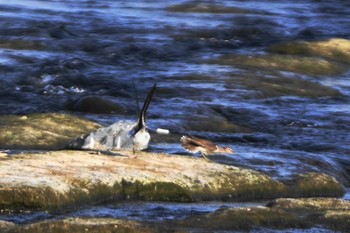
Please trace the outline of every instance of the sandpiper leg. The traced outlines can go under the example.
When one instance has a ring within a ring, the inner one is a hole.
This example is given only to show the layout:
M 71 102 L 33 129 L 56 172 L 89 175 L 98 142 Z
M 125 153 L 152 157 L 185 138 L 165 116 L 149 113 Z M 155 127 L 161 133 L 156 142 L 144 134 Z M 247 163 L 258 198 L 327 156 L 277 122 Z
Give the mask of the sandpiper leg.
M 204 153 L 200 154 L 204 157 L 203 158 L 207 160 L 208 161 L 210 161 Z

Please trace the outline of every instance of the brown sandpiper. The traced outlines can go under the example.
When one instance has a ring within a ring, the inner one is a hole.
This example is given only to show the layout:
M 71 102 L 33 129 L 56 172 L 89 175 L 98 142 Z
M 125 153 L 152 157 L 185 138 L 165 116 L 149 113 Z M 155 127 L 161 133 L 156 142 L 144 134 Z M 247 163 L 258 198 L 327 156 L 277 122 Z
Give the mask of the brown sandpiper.
M 192 153 L 196 153 L 200 152 L 203 157 L 208 160 L 207 155 L 218 154 L 234 154 L 235 152 L 229 147 L 221 147 L 217 145 L 213 142 L 208 140 L 192 136 L 182 136 L 180 140 L 181 144 L 188 152 Z

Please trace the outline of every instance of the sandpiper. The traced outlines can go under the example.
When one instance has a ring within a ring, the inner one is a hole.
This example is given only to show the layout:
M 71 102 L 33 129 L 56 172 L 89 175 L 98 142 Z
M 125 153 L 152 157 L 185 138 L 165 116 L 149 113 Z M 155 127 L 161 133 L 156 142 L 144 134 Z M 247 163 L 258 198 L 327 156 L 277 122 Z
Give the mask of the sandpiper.
M 200 152 L 202 156 L 206 159 L 208 159 L 206 155 L 218 154 L 222 153 L 233 154 L 235 153 L 231 148 L 227 147 L 221 147 L 217 145 L 211 141 L 204 139 L 192 136 L 182 136 L 180 140 L 181 144 L 188 152 L 192 153 L 196 153 Z
M 132 149 L 133 151 L 137 151 L 144 150 L 148 148 L 150 139 L 151 137 L 147 129 L 146 124 L 146 112 L 154 94 L 156 87 L 155 83 L 153 87 L 149 92 L 144 103 L 141 111 L 139 114 L 137 122 L 129 121 L 120 121 L 113 124 L 107 127 L 100 128 L 88 134 L 82 136 L 69 143 L 68 147 L 76 149 L 101 150 L 111 150 Z

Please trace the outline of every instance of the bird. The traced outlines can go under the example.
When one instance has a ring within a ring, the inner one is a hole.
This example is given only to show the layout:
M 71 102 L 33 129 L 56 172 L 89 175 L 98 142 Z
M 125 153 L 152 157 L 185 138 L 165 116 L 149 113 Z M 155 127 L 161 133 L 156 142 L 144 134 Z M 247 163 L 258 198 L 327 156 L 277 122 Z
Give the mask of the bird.
M 132 149 L 134 152 L 144 150 L 148 148 L 151 137 L 147 129 L 146 122 L 146 113 L 156 89 L 157 84 L 154 84 L 152 88 L 149 92 L 146 98 L 142 108 L 138 115 L 138 119 L 136 122 L 132 121 L 120 121 L 113 124 L 109 126 L 100 128 L 88 134 L 83 135 L 69 143 L 68 148 L 74 149 L 97 150 L 104 150 L 106 151 L 115 150 Z
M 223 153 L 232 154 L 236 153 L 229 147 L 221 147 L 217 145 L 213 142 L 208 140 L 192 136 L 182 136 L 180 140 L 181 144 L 188 152 L 192 153 L 196 153 L 200 152 L 203 157 L 204 158 L 208 160 L 207 155 L 218 154 Z

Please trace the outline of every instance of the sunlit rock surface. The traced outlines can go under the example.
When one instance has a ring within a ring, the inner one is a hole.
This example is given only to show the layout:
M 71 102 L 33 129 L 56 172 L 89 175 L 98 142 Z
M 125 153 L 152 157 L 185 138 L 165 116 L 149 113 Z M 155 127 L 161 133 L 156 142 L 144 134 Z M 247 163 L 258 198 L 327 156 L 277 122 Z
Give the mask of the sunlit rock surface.
M 85 133 L 90 132 L 101 126 L 95 123 L 72 115 L 55 113 L 48 113 L 44 114 L 35 114 L 20 116 L 11 115 L 7 116 L 0 116 L 0 149 L 60 149 L 65 147 L 70 140 Z
M 129 158 L 134 156 L 131 151 L 123 151 L 113 155 L 99 154 L 83 151 L 54 151 L 56 152 L 34 153 L 22 154 L 9 157 L 3 156 L 0 162 L 0 206 L 7 208 L 51 209 L 109 200 L 143 200 L 166 201 L 234 200 L 250 200 L 269 199 L 281 196 L 285 189 L 283 184 L 261 173 L 251 170 L 209 162 L 199 158 L 191 158 L 183 156 L 149 153 L 138 153 L 136 158 Z

